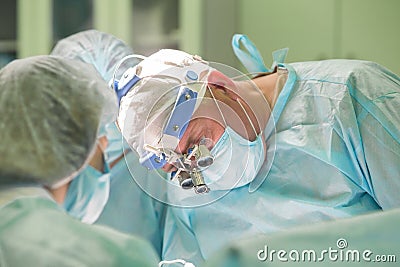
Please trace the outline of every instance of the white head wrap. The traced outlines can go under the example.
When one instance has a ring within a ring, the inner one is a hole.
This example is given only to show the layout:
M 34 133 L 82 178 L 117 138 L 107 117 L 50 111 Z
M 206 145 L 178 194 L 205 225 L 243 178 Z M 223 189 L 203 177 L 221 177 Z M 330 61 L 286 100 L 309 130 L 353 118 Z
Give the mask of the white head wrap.
M 163 49 L 146 58 L 133 68 L 127 71 L 136 75 L 142 79 L 132 87 L 125 97 L 121 98 L 120 109 L 117 121 L 120 128 L 125 138 L 131 147 L 138 152 L 141 157 L 146 152 L 143 148 L 144 144 L 152 144 L 159 141 L 163 133 L 163 129 L 170 115 L 178 95 L 179 88 L 182 83 L 191 82 L 185 80 L 188 71 L 193 70 L 197 71 L 197 75 L 201 71 L 212 69 L 200 57 L 191 55 L 178 50 Z M 120 87 L 128 81 L 120 79 Z M 204 92 L 200 92 L 197 98 L 201 99 Z

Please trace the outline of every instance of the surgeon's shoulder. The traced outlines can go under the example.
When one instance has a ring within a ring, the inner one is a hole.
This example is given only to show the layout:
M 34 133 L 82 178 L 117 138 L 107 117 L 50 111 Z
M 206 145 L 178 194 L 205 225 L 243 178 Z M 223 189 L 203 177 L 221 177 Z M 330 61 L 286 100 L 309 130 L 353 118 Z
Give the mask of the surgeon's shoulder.
M 331 59 L 329 60 L 313 61 L 292 63 L 287 65 L 292 66 L 299 80 L 311 80 L 341 82 L 345 83 L 349 78 L 353 77 L 361 77 L 369 75 L 379 75 L 383 73 L 395 76 L 394 74 L 384 67 L 375 62 L 360 60 L 336 59 Z

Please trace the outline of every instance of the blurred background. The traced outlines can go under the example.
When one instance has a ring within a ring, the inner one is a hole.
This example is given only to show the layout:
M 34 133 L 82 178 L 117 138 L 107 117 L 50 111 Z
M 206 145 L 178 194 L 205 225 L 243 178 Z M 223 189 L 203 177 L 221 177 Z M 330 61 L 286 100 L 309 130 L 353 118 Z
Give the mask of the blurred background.
M 162 48 L 178 48 L 194 54 L 198 54 L 207 60 L 221 62 L 236 67 L 240 67 L 231 50 L 231 38 L 234 33 L 247 34 L 257 46 L 263 56 L 267 67 L 272 63 L 271 51 L 289 46 L 288 62 L 319 60 L 333 58 L 364 59 L 380 63 L 400 76 L 400 0 L 213 0 L 1 0 L 0 17 L 1 24 L 0 35 L 0 68 L 13 59 L 42 54 L 48 54 L 58 40 L 77 32 L 88 29 L 96 29 L 113 34 L 130 45 L 136 53 L 148 55 Z

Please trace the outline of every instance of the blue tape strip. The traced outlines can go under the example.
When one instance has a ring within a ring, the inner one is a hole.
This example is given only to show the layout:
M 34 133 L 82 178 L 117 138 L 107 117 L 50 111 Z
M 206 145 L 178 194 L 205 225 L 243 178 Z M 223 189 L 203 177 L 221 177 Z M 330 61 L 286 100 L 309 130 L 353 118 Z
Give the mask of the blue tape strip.
M 118 87 L 118 83 L 116 80 L 114 83 L 114 89 L 117 95 L 118 101 L 119 104 L 121 100 L 135 84 L 139 81 L 140 81 L 140 77 L 139 77 L 135 75 L 134 74 L 133 78 L 120 89 Z
M 187 128 L 189 122 L 193 114 L 196 102 L 197 93 L 186 87 L 182 87 L 181 91 L 179 93 L 178 98 L 176 102 L 168 122 L 164 130 L 164 134 L 169 134 L 167 135 L 178 137 L 176 138 L 181 139 Z
M 177 100 L 167 124 L 164 130 L 164 134 L 177 137 L 179 139 L 181 139 L 187 128 L 189 122 L 193 114 L 196 102 L 197 97 L 198 93 L 186 87 L 182 87 L 178 94 Z M 148 154 L 140 158 L 140 163 L 149 169 L 158 169 L 163 167 L 167 162 L 166 158 L 161 158 L 152 153 L 148 153 Z

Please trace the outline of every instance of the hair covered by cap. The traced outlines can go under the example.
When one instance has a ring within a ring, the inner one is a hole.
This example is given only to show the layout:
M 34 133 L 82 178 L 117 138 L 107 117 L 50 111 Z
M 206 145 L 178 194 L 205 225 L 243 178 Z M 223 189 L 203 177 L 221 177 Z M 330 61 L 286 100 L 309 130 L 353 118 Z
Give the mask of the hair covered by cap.
M 0 164 L 0 183 L 18 180 L 26 182 L 36 182 L 46 185 L 50 185 L 78 170 L 83 164 L 93 149 L 98 128 L 104 107 L 116 106 L 116 97 L 92 66 L 81 62 L 52 56 L 36 56 L 23 59 L 15 60 L 0 70 L 0 112 L 2 116 L 0 120 L 0 153 L 2 157 Z
M 113 35 L 107 33 L 92 29 L 73 34 L 63 39 L 59 40 L 51 52 L 51 55 L 59 56 L 65 58 L 78 60 L 93 65 L 104 80 L 108 83 L 111 79 L 116 66 L 121 59 L 133 53 L 132 49 L 125 43 Z M 103 114 L 106 118 L 102 118 L 100 130 L 98 133 L 98 137 L 106 135 L 110 128 L 115 127 L 114 123 L 110 124 L 108 119 L 109 115 L 106 109 Z M 122 151 L 123 149 L 123 143 L 119 137 L 113 144 L 113 146 L 119 146 Z M 109 112 L 114 115 L 114 109 Z M 136 59 L 133 63 L 137 63 Z
M 123 135 L 131 147 L 142 157 L 146 151 L 143 148 L 145 143 L 150 144 L 159 141 L 162 135 L 163 129 L 172 111 L 173 107 L 178 95 L 179 87 L 181 80 L 169 75 L 165 75 L 168 71 L 177 73 L 182 72 L 186 72 L 185 67 L 199 61 L 189 54 L 182 51 L 169 49 L 162 49 L 147 58 L 136 65 L 133 71 L 142 79 L 122 98 L 117 121 Z
M 132 49 L 121 40 L 110 34 L 95 30 L 87 30 L 72 35 L 58 41 L 51 53 L 51 55 L 61 56 L 67 58 L 79 60 L 93 65 L 107 83 L 112 77 L 115 67 L 122 58 L 133 53 Z

